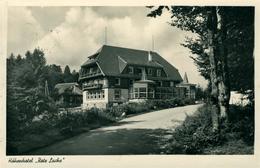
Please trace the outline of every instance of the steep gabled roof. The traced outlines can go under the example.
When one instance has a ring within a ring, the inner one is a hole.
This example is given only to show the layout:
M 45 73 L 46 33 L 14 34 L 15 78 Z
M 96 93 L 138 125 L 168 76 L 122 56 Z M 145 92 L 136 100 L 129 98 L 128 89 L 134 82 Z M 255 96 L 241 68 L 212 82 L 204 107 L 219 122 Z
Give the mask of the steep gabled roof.
M 111 76 L 116 76 L 120 75 L 123 70 L 126 66 L 127 64 L 130 65 L 136 65 L 154 67 L 163 68 L 167 75 L 169 79 L 178 81 L 182 81 L 182 79 L 177 69 L 157 53 L 155 52 L 151 52 L 150 50 L 150 53 L 152 57 L 152 61 L 148 61 L 148 53 L 149 51 L 125 48 L 113 46 L 104 45 L 94 54 L 95 56 L 96 57 L 90 56 L 92 57 L 91 59 L 86 61 L 82 66 L 88 65 L 97 62 L 99 65 L 104 74 L 104 75 Z
M 101 51 L 103 47 L 99 48 L 93 55 L 88 56 L 89 59 L 82 64 L 81 66 L 89 65 L 95 63 L 97 61 L 99 54 Z
M 183 77 L 183 81 L 176 86 L 181 87 L 192 86 L 196 86 L 196 84 L 189 83 L 188 77 L 186 71 Z
M 79 88 L 77 83 L 59 83 L 55 85 L 55 89 L 57 89 L 60 96 L 62 94 L 77 95 L 82 95 L 82 90 Z

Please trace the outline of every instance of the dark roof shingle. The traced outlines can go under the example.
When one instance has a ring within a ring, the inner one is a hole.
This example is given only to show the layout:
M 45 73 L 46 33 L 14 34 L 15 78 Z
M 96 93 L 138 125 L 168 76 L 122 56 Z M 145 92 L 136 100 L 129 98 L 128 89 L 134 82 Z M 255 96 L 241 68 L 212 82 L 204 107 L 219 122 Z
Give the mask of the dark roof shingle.
M 82 95 L 82 90 L 79 88 L 77 83 L 59 83 L 55 85 L 55 89 L 57 89 L 60 96 L 62 94 L 79 95 Z
M 105 75 L 110 76 L 115 76 L 120 75 L 121 71 L 122 73 L 122 68 L 126 67 L 126 64 L 133 65 L 147 66 L 154 67 L 163 68 L 167 75 L 168 75 L 168 79 L 179 81 L 183 81 L 177 69 L 157 53 L 152 51 L 149 52 L 152 56 L 152 61 L 148 61 L 148 53 L 149 51 L 133 49 L 113 46 L 103 45 L 101 49 L 100 49 L 94 54 L 98 54 L 95 58 L 94 60 L 89 61 L 89 60 L 85 62 L 82 66 L 89 65 L 89 63 L 97 62 Z

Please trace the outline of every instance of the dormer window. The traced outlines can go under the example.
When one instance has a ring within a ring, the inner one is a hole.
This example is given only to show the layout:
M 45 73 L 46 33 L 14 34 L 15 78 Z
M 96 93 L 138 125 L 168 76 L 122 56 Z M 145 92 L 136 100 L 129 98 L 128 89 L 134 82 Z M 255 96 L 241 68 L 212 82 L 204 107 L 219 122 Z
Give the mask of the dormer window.
M 152 69 L 150 68 L 148 68 L 148 75 L 151 76 L 152 76 Z
M 115 85 L 120 85 L 120 78 L 115 78 Z
M 160 77 L 161 75 L 161 69 L 157 69 L 157 76 Z
M 163 82 L 161 81 L 157 81 L 156 84 L 157 82 L 157 86 L 162 87 L 163 86 Z
M 174 86 L 174 82 L 172 81 L 170 81 L 170 87 L 173 87 Z
M 135 80 L 131 79 L 129 81 L 129 85 L 133 85 L 134 81 Z
M 93 68 L 90 68 L 89 71 L 90 75 L 93 71 Z
M 134 72 L 134 68 L 131 66 L 128 67 L 129 71 L 129 74 L 133 74 Z
M 142 69 L 141 68 L 137 68 L 137 74 L 140 75 L 142 74 Z

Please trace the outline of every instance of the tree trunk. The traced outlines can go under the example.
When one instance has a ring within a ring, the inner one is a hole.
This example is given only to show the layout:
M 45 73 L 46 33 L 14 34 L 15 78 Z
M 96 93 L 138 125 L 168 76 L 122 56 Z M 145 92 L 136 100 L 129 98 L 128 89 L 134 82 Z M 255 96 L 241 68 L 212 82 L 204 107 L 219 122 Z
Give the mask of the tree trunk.
M 229 75 L 228 68 L 227 57 L 226 38 L 227 31 L 226 28 L 226 18 L 225 14 L 224 9 L 223 7 L 217 7 L 216 12 L 217 16 L 217 20 L 218 26 L 217 25 L 218 39 L 217 43 L 218 57 L 218 68 L 219 72 L 217 73 L 218 75 L 218 92 L 219 90 L 218 100 L 220 111 L 220 119 L 223 120 L 227 120 L 228 118 L 229 104 L 230 94 Z
M 226 43 L 226 21 L 224 13 L 223 8 L 217 7 L 209 7 L 208 14 L 208 22 L 207 24 L 208 28 L 207 37 L 208 41 L 207 42 L 207 46 L 208 50 L 204 51 L 208 54 L 210 63 L 210 71 L 211 93 L 210 100 L 213 131 L 218 131 L 219 127 L 220 121 L 225 120 L 228 118 L 230 92 L 228 72 L 227 55 L 227 51 L 225 41 Z
M 207 23 L 208 28 L 207 37 L 207 48 L 208 48 L 205 52 L 208 54 L 210 63 L 210 74 L 211 92 L 210 97 L 211 113 L 213 129 L 213 131 L 218 131 L 219 129 L 219 110 L 220 112 L 218 101 L 218 94 L 219 96 L 218 88 L 218 84 L 217 71 L 218 73 L 217 64 L 217 60 L 215 56 L 216 54 L 216 37 L 217 31 L 216 33 L 217 23 L 216 8 L 214 7 L 210 7 L 210 8 L 208 11 L 208 19 Z

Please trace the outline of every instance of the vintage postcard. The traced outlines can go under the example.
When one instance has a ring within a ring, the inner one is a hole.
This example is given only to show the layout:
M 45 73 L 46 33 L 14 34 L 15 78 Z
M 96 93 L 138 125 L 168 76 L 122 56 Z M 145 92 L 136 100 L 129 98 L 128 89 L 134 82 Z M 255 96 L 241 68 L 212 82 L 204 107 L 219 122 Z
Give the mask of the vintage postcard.
M 1 167 L 78 167 L 208 167 L 259 167 L 260 163 L 257 157 L 259 152 L 257 143 L 259 126 L 257 119 L 257 90 L 259 90 L 259 79 L 256 67 L 259 62 L 257 43 L 258 9 L 257 1 L 221 3 L 217 1 L 184 3 L 180 1 L 164 1 L 160 2 L 146 1 L 115 2 L 111 1 L 86 2 L 82 1 L 75 2 L 27 1 L 22 2 L 8 1 L 1 1 L 1 82 L 1 110 L 3 110 L 1 117 Z

